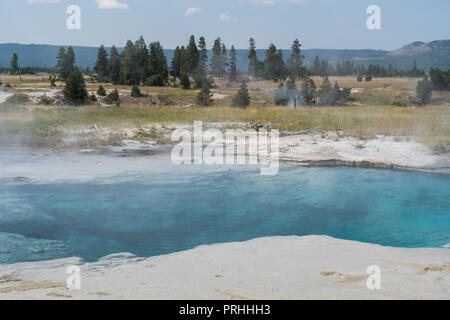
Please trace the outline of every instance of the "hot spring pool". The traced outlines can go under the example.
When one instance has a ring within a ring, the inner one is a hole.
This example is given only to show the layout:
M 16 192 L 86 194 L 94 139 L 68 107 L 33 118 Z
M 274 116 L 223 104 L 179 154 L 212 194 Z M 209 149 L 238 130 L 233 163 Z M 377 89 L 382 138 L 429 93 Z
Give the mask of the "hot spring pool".
M 259 237 L 297 235 L 326 235 L 338 238 L 399 247 L 440 247 L 450 242 L 450 176 L 424 173 L 341 168 L 304 168 L 293 166 L 282 167 L 278 175 L 273 177 L 262 177 L 258 168 L 238 167 L 175 166 L 164 160 L 69 155 L 57 156 L 22 154 L 8 155 L 2 154 L 0 160 L 0 263 L 5 264 L 76 256 L 92 261 L 112 253 L 127 252 L 146 257 L 181 251 L 201 245 L 226 242 L 243 241 Z M 31 179 L 9 179 L 13 177 L 27 177 Z

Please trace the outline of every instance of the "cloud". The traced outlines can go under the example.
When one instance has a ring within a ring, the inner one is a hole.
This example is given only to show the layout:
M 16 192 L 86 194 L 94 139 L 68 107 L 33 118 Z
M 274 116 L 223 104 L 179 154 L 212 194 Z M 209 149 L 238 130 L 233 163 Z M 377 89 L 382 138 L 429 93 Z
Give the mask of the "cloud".
M 219 18 L 222 21 L 230 21 L 235 22 L 238 20 L 232 17 L 227 14 L 224 13 L 220 15 Z
M 185 11 L 184 15 L 187 16 L 191 16 L 199 14 L 203 14 L 205 13 L 201 8 L 197 7 L 192 7 L 194 8 L 189 8 Z
M 57 3 L 60 1 L 58 0 L 27 0 L 28 5 L 29 4 L 44 3 Z
M 117 2 L 119 1 L 117 0 L 96 0 L 96 1 L 98 4 L 98 8 L 101 9 L 127 9 L 129 4 Z

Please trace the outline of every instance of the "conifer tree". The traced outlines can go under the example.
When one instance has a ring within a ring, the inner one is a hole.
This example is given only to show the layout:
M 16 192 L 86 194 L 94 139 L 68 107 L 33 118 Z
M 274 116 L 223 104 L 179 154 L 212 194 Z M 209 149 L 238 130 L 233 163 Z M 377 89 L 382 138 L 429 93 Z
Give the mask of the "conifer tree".
M 228 61 L 228 57 L 226 45 L 223 43 L 222 42 L 221 49 L 221 77 L 224 78 L 227 73 L 227 69 L 229 65 Z
M 86 103 L 88 98 L 88 93 L 86 89 L 85 81 L 83 76 L 79 69 L 75 67 L 73 71 L 69 75 L 66 80 L 66 84 L 64 90 L 64 99 L 68 104 L 75 105 L 81 105 Z
M 264 74 L 266 79 L 275 81 L 284 80 L 286 77 L 286 69 L 281 50 L 277 50 L 276 46 L 272 43 L 266 51 L 266 58 L 264 62 Z
M 300 47 L 301 49 L 301 44 L 300 44 L 298 39 L 296 39 L 293 43 L 291 49 L 291 55 L 288 62 L 288 71 L 291 78 L 296 79 L 301 79 L 304 75 L 303 65 L 304 55 L 303 57 Z
M 121 64 L 120 79 L 120 83 L 126 85 L 135 85 L 140 83 L 140 75 L 138 71 L 138 65 L 137 61 L 138 53 L 136 47 L 132 41 L 128 40 L 124 49 L 121 55 Z
M 11 63 L 10 64 L 12 74 L 18 75 L 21 82 L 22 82 L 22 78 L 21 78 L 19 65 L 18 63 L 19 59 L 17 54 L 15 53 L 14 53 L 11 59 Z
M 182 55 L 182 51 L 178 45 L 174 51 L 174 52 L 171 63 L 170 74 L 171 76 L 179 78 L 181 75 L 181 67 Z
M 72 47 L 69 47 L 67 50 L 64 63 L 64 73 L 67 75 L 71 74 L 74 70 L 75 66 L 75 62 L 76 60 L 74 51 Z
M 424 105 L 428 104 L 431 100 L 432 94 L 432 86 L 427 75 L 425 75 L 422 81 L 419 80 L 418 83 L 416 90 L 416 96 L 420 105 Z
M 106 96 L 107 92 L 106 94 L 106 91 L 102 85 L 100 85 L 97 91 L 97 93 L 98 95 L 103 97 Z
M 198 73 L 203 76 L 207 76 L 206 75 L 208 71 L 208 65 L 207 67 L 208 61 L 208 54 L 207 50 L 206 39 L 202 36 L 199 40 L 199 46 L 198 44 L 199 52 L 199 60 Z
M 234 98 L 232 104 L 235 107 L 246 108 L 250 105 L 251 99 L 246 82 L 242 83 L 242 84 L 240 89 Z
M 194 74 L 197 70 L 198 65 L 200 60 L 200 55 L 196 44 L 195 37 L 192 35 L 190 38 L 189 43 L 186 49 L 187 59 L 187 70 L 184 70 L 190 74 Z
M 224 72 L 223 67 L 224 69 L 222 54 L 222 45 L 220 37 L 214 41 L 214 44 L 212 50 L 213 56 L 212 54 L 211 63 L 211 71 L 212 75 L 219 78 L 223 76 Z
M 236 51 L 234 45 L 232 45 L 230 52 L 230 59 L 229 76 L 229 80 L 231 81 L 235 81 L 238 75 L 237 68 L 237 58 Z
M 159 42 L 152 42 L 150 45 L 149 73 L 150 77 L 158 76 L 162 79 L 163 85 L 167 83 L 169 74 L 168 70 L 167 61 L 163 48 Z
M 65 51 L 64 47 L 60 47 L 57 56 L 57 63 L 55 67 L 56 71 L 56 72 L 61 80 L 65 80 L 64 67 L 66 55 L 66 51 Z
M 208 83 L 204 83 L 202 88 L 199 93 L 197 97 L 197 103 L 198 105 L 206 107 L 211 106 L 213 105 L 213 101 L 212 96 L 213 96 L 210 90 L 210 87 Z
M 236 73 L 237 71 L 237 58 L 236 51 L 234 45 L 232 45 L 230 52 L 230 58 L 229 69 L 230 73 Z
M 97 61 L 93 70 L 97 73 L 99 82 L 105 82 L 106 79 L 108 75 L 108 54 L 103 45 L 99 48 L 98 52 Z
M 131 92 L 131 96 L 137 98 L 141 97 L 142 95 L 140 89 L 137 85 L 134 85 L 132 88 Z
M 248 59 L 249 57 L 249 61 L 248 72 L 251 77 L 256 78 L 258 74 L 259 62 L 256 51 L 256 45 L 255 40 L 254 38 L 250 38 L 249 43 L 250 43 L 249 52 Z
M 182 73 L 180 80 L 182 88 L 186 90 L 189 90 L 191 87 L 191 82 L 189 77 L 186 72 Z
M 108 68 L 109 78 L 112 83 L 116 85 L 120 83 L 121 58 L 119 53 L 116 47 L 114 46 L 113 45 L 110 51 L 110 58 L 108 62 Z
M 150 74 L 149 65 L 149 51 L 147 47 L 146 43 L 143 37 L 142 36 L 135 42 L 136 54 L 135 60 L 136 66 L 136 71 L 139 84 L 140 83 L 142 83 L 146 81 Z

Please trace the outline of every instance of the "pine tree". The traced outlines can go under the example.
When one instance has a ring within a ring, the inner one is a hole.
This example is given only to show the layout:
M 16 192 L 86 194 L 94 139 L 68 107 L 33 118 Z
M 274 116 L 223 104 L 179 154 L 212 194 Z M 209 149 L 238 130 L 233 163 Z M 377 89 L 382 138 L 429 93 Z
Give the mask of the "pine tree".
M 72 47 L 68 47 L 67 53 L 63 47 L 61 47 L 58 52 L 57 56 L 57 60 L 56 71 L 58 75 L 61 80 L 65 81 L 70 74 L 74 71 L 75 65 L 75 54 Z
M 75 66 L 75 62 L 76 60 L 74 51 L 72 47 L 69 47 L 67 50 L 64 63 L 64 73 L 67 75 L 71 74 L 74 70 Z
M 266 79 L 275 81 L 284 80 L 286 77 L 286 69 L 281 50 L 277 50 L 276 46 L 272 43 L 266 51 L 266 58 L 264 62 L 264 74 Z
M 189 90 L 191 87 L 191 82 L 189 76 L 188 77 L 187 73 L 183 73 L 181 76 L 180 80 L 182 88 L 186 90 Z
M 290 77 L 294 79 L 301 79 L 304 75 L 303 65 L 304 55 L 303 57 L 300 47 L 301 49 L 301 44 L 300 44 L 298 39 L 296 39 L 293 43 L 291 49 L 291 54 L 290 58 L 288 62 L 288 69 Z
M 106 78 L 108 74 L 108 54 L 103 45 L 99 48 L 98 53 L 98 55 L 96 65 L 95 63 L 94 71 L 97 73 L 99 82 L 105 82 Z
M 251 99 L 246 82 L 242 83 L 242 84 L 240 89 L 234 98 L 232 104 L 235 107 L 246 108 L 250 105 Z
M 249 44 L 250 42 L 249 52 L 248 59 L 249 57 L 249 62 L 248 71 L 249 75 L 255 78 L 257 77 L 258 73 L 259 62 L 256 51 L 256 44 L 254 39 L 250 37 Z
M 68 104 L 75 105 L 81 105 L 86 103 L 88 98 L 88 93 L 86 89 L 85 81 L 83 76 L 79 69 L 75 67 L 66 80 L 66 84 L 64 90 L 64 99 Z
M 120 83 L 126 85 L 135 85 L 140 83 L 140 75 L 138 71 L 138 53 L 136 47 L 132 41 L 128 40 L 124 49 L 121 55 L 122 56 L 121 60 Z
M 202 36 L 199 40 L 198 49 L 199 47 L 199 60 L 198 73 L 201 75 L 206 76 L 208 72 L 208 65 L 207 67 L 208 61 L 208 54 L 207 50 L 206 39 Z
M 213 105 L 213 101 L 212 96 L 213 96 L 210 90 L 210 87 L 208 83 L 204 83 L 202 88 L 199 93 L 197 97 L 197 103 L 198 105 L 206 107 L 211 106 Z
M 106 96 L 107 92 L 106 94 L 106 91 L 102 85 L 100 85 L 97 91 L 97 93 L 98 95 L 103 97 Z
M 154 77 L 159 75 L 162 80 L 164 86 L 167 83 L 169 74 L 168 70 L 167 61 L 163 48 L 159 42 L 152 42 L 150 45 L 149 73 L 150 77 Z
M 190 64 L 188 55 L 187 50 L 183 45 L 180 50 L 181 51 L 180 70 L 181 75 L 183 75 L 185 72 L 187 75 L 189 68 Z
M 431 101 L 432 93 L 432 86 L 427 75 L 426 74 L 421 82 L 419 79 L 418 84 L 416 90 L 416 96 L 420 105 L 427 105 Z
M 56 70 L 56 72 L 61 80 L 65 80 L 66 77 L 65 72 L 65 68 L 66 52 L 64 48 L 65 47 L 60 47 L 57 56 L 57 63 L 55 68 Z
M 236 81 L 237 77 L 238 77 L 237 64 L 237 58 L 236 51 L 234 45 L 232 45 L 230 52 L 230 61 L 229 76 L 229 80 L 232 81 Z
M 230 59 L 229 68 L 230 74 L 238 72 L 237 71 L 237 58 L 236 51 L 234 45 L 232 45 L 230 52 Z
M 17 54 L 15 53 L 14 53 L 11 60 L 11 70 L 12 74 L 18 75 L 21 82 L 22 82 L 22 78 L 21 78 L 19 65 L 18 63 L 19 59 Z
M 178 45 L 174 51 L 174 52 L 171 63 L 170 75 L 178 78 L 181 76 L 181 67 L 182 55 L 182 51 Z
M 213 56 L 212 54 L 211 63 L 211 71 L 213 76 L 218 77 L 220 78 L 224 73 L 223 67 L 222 50 L 221 38 L 217 38 L 214 42 L 214 44 L 212 50 Z
M 142 36 L 135 42 L 136 54 L 136 71 L 139 84 L 145 82 L 150 75 L 149 72 L 149 51 L 147 48 L 146 42 Z
M 187 70 L 184 70 L 190 74 L 194 74 L 197 70 L 198 65 L 200 60 L 200 55 L 196 44 L 195 37 L 192 35 L 190 38 L 189 43 L 186 49 L 187 53 L 187 64 L 188 62 Z
M 108 67 L 109 77 L 111 82 L 116 85 L 120 83 L 120 78 L 121 62 L 121 58 L 116 47 L 114 46 L 113 45 L 110 51 L 110 58 L 108 62 Z
M 229 65 L 228 61 L 228 57 L 226 45 L 223 43 L 222 42 L 221 49 L 221 77 L 224 78 L 227 73 L 227 69 Z
M 136 85 L 132 87 L 131 93 L 131 97 L 133 97 L 138 98 L 142 96 L 141 92 L 138 86 Z
M 108 95 L 105 100 L 106 103 L 111 105 L 113 104 L 117 104 L 115 105 L 120 106 L 120 97 L 117 89 L 116 89 Z

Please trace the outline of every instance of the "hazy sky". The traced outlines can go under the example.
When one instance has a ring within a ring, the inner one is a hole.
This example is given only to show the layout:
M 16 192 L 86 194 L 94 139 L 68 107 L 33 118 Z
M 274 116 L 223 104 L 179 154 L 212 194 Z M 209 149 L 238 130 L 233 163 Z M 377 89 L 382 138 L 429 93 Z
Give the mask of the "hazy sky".
M 102 44 L 123 46 L 127 39 L 135 40 L 142 34 L 147 42 L 159 40 L 165 48 L 173 48 L 178 45 L 185 44 L 190 34 L 207 37 L 209 48 L 214 39 L 219 36 L 229 45 L 233 44 L 238 48 L 247 48 L 249 36 L 256 37 L 258 48 L 266 48 L 271 41 L 281 48 L 288 48 L 295 38 L 299 38 L 304 48 L 396 49 L 413 41 L 428 41 L 444 39 L 450 39 L 450 0 L 445 0 L 0 0 L 0 42 L 98 46 Z M 366 10 L 368 6 L 374 4 L 381 7 L 382 30 L 369 31 L 366 26 L 367 15 Z M 81 30 L 68 30 L 65 22 L 69 16 L 65 11 L 69 5 L 78 5 L 81 10 Z

